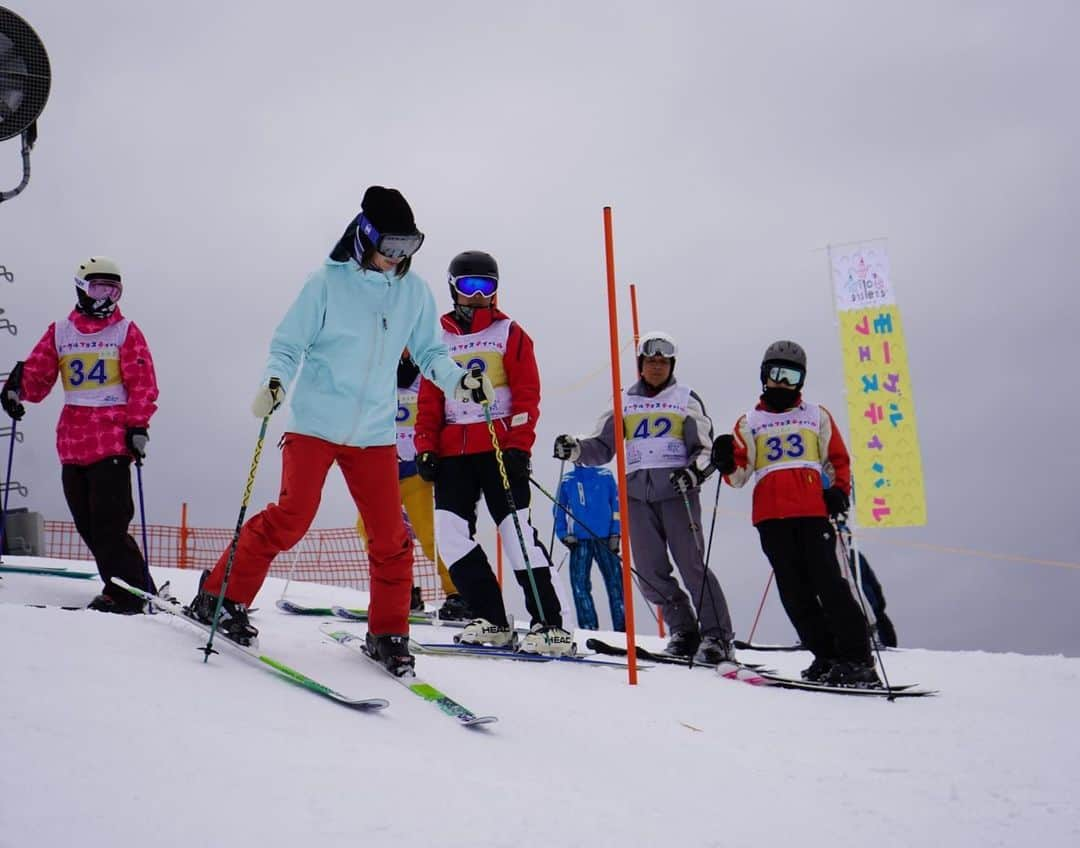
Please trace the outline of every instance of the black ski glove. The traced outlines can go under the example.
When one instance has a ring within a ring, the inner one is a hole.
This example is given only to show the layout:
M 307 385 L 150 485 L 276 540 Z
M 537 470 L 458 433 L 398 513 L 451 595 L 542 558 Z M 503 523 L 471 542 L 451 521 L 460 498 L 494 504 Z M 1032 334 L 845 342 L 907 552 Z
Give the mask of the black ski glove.
M 148 432 L 145 427 L 127 427 L 125 435 L 125 443 L 129 451 L 139 460 L 145 459 L 146 455 L 146 449 L 149 439 Z
M 693 489 L 699 486 L 706 480 L 706 474 L 694 465 L 690 466 L 676 470 L 669 475 L 669 479 L 676 490 L 683 494 L 687 494 Z
M 434 482 L 438 476 L 439 470 L 439 458 L 433 451 L 426 451 L 419 454 L 416 459 L 417 469 L 420 476 L 425 482 Z
M 608 539 L 608 546 L 610 551 L 618 555 L 620 549 L 621 537 L 618 535 L 611 535 Z
M 578 543 L 578 539 L 572 534 L 568 534 L 561 539 L 562 543 L 569 549 L 573 549 Z
M 504 464 L 508 478 L 512 482 L 524 480 L 528 481 L 531 471 L 530 453 L 518 448 L 510 448 L 503 451 Z
M 850 506 L 849 499 L 846 493 L 836 485 L 824 490 L 823 495 L 828 515 L 834 518 L 847 513 Z
M 21 420 L 25 413 L 25 408 L 20 400 L 21 381 L 24 367 L 24 363 L 20 360 L 11 371 L 0 392 L 0 404 L 5 412 L 15 421 Z
M 716 438 L 712 446 L 710 460 L 713 466 L 723 475 L 730 474 L 736 470 L 736 464 L 734 456 L 734 436 L 730 434 L 722 434 Z
M 553 457 L 563 461 L 568 460 L 576 462 L 580 455 L 580 445 L 578 441 L 574 436 L 564 434 L 556 437 L 553 449 Z

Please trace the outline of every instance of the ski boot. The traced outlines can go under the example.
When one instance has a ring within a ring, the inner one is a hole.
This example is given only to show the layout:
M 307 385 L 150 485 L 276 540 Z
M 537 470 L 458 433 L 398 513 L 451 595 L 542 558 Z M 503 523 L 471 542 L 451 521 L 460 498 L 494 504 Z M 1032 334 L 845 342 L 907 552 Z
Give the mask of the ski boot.
M 222 602 L 217 628 L 225 637 L 238 644 L 247 647 L 256 642 L 259 631 L 249 622 L 247 606 L 226 598 Z M 213 626 L 214 614 L 218 599 L 217 595 L 203 591 L 203 586 L 210 571 L 204 571 L 199 582 L 199 591 L 189 606 L 184 608 L 184 614 L 206 625 Z
M 126 598 L 117 598 L 105 593 L 99 594 L 88 604 L 87 609 L 103 612 L 126 615 L 132 615 L 144 612 L 145 602 L 125 591 Z
M 414 586 L 411 591 L 410 604 L 410 613 L 418 612 L 421 613 L 425 612 L 425 604 L 422 595 L 421 588 L 418 586 Z
M 512 618 L 508 617 L 508 624 L 504 626 L 494 624 L 486 619 L 480 618 L 474 619 L 467 624 L 460 634 L 454 636 L 454 641 L 461 644 L 484 645 L 501 648 L 513 648 L 516 640 Z
M 876 672 L 873 662 L 862 662 L 842 661 L 834 664 L 825 682 L 831 685 L 861 688 L 879 688 L 883 685 Z
M 826 683 L 835 663 L 832 659 L 816 657 L 808 667 L 801 671 L 801 678 L 806 681 L 817 683 Z
M 449 621 L 469 621 L 474 618 L 473 614 L 468 604 L 460 594 L 450 594 L 446 598 L 443 604 L 437 612 L 437 616 L 440 620 Z
M 409 637 L 405 635 L 387 634 L 375 635 L 370 633 L 366 634 L 364 652 L 385 667 L 387 671 L 396 677 L 414 676 L 415 672 L 415 660 L 408 647 Z
M 576 654 L 576 645 L 573 641 L 572 634 L 561 627 L 552 625 L 546 626 L 540 623 L 532 624 L 528 634 L 522 639 L 518 649 L 521 653 L 539 654 L 553 656 L 563 656 Z
M 723 662 L 735 662 L 735 655 L 731 642 L 718 636 L 706 636 L 702 640 L 698 649 L 694 655 L 694 662 L 709 665 L 717 665 Z
M 665 653 L 678 657 L 690 658 L 695 654 L 701 641 L 699 634 L 693 631 L 679 631 L 672 633 L 665 649 Z

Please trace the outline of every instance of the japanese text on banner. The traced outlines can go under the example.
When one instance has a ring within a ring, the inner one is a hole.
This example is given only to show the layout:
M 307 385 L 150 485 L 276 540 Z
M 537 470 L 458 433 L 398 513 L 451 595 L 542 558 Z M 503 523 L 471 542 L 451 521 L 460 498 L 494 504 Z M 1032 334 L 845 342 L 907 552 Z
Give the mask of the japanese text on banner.
M 893 527 L 926 524 L 926 510 L 921 461 L 907 353 L 902 323 L 890 277 L 886 242 L 874 241 L 828 249 L 839 321 L 850 429 L 850 446 L 858 522 L 864 526 Z

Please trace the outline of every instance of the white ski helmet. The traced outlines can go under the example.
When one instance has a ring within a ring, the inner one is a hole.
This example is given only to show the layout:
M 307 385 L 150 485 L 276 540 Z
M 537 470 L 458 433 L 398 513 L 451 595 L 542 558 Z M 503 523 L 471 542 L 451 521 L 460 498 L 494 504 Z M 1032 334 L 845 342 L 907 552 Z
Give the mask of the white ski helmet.
M 119 266 L 114 260 L 103 256 L 92 256 L 79 264 L 75 271 L 75 283 L 78 301 L 77 306 L 78 311 L 92 317 L 103 318 L 111 315 L 122 292 L 122 280 Z M 96 297 L 90 294 L 91 283 L 96 281 L 111 283 L 117 287 L 119 291 L 115 297 Z
M 651 331 L 642 335 L 639 339 L 636 352 L 639 358 L 647 356 L 660 355 L 673 359 L 677 357 L 678 347 L 672 336 L 667 333 L 659 331 Z
M 671 335 L 660 331 L 651 331 L 642 335 L 639 339 L 637 347 L 637 374 L 642 375 L 644 360 L 647 356 L 662 355 L 669 359 L 671 364 L 671 370 L 667 383 L 672 379 L 678 350 L 677 344 Z

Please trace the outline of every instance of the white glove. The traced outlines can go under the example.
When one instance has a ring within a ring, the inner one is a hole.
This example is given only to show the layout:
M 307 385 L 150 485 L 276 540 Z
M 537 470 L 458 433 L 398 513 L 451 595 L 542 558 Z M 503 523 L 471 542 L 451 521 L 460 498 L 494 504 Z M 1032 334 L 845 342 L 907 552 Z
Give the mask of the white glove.
M 495 390 L 489 378 L 479 366 L 474 366 L 471 370 L 466 372 L 454 390 L 454 399 L 463 402 L 492 403 L 495 399 Z
M 270 378 L 269 384 L 259 389 L 251 407 L 253 414 L 258 418 L 268 417 L 281 405 L 285 397 L 285 391 L 278 377 Z
M 555 459 L 564 460 L 575 462 L 580 458 L 580 446 L 578 440 L 573 436 L 564 434 L 556 437 L 553 449 L 553 455 Z

